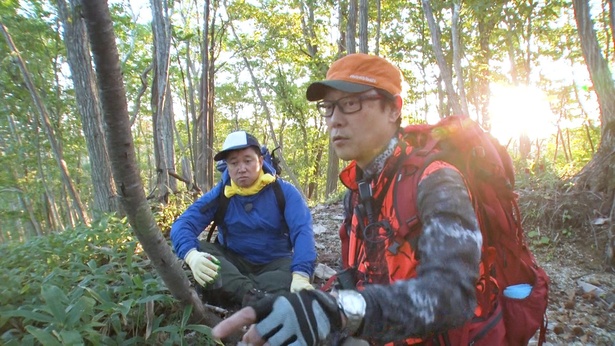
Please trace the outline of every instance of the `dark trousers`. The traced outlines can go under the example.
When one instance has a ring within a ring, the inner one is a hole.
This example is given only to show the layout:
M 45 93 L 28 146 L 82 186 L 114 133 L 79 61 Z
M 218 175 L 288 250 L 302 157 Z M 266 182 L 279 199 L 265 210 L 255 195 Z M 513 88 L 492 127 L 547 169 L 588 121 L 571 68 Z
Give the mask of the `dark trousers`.
M 245 259 L 232 251 L 226 249 L 218 243 L 211 243 L 204 241 L 200 242 L 201 251 L 210 253 L 220 261 L 219 280 L 215 286 L 220 288 L 213 288 L 208 285 L 204 288 L 204 295 L 217 296 L 218 299 L 234 304 L 241 304 L 244 296 L 247 292 L 253 288 L 270 293 L 281 293 L 289 291 L 292 278 L 290 270 L 291 258 L 283 258 L 264 264 L 255 264 Z

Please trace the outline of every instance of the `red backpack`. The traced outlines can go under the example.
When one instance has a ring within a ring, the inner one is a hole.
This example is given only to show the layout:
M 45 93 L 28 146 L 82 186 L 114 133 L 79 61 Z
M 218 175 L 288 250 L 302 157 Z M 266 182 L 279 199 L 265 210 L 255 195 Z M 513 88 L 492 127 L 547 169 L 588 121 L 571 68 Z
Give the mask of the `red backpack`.
M 489 269 L 483 271 L 481 282 L 496 283 L 497 287 L 488 287 L 484 292 L 497 292 L 498 310 L 501 306 L 504 321 L 506 339 L 509 345 L 526 345 L 540 328 L 539 345 L 545 341 L 549 278 L 544 270 L 538 266 L 526 243 L 514 186 L 515 179 L 512 161 L 505 148 L 469 117 L 451 116 L 434 125 L 412 125 L 403 129 L 403 137 L 413 149 L 403 166 L 419 167 L 416 173 L 395 181 L 391 187 L 406 191 L 415 191 L 423 171 L 432 162 L 443 161 L 454 165 L 464 177 L 474 204 L 483 237 L 482 266 Z M 346 215 L 344 223 L 340 229 L 340 236 L 342 243 L 342 256 L 344 268 L 348 269 L 350 225 L 354 207 L 359 202 L 356 194 L 350 193 L 345 196 L 344 206 Z M 394 206 L 400 225 L 408 225 L 407 220 L 416 219 L 416 215 L 407 215 L 415 211 L 416 197 L 395 195 Z M 405 239 L 412 243 L 421 232 L 420 220 L 415 224 L 399 228 L 395 237 Z M 506 288 L 520 284 L 531 284 L 530 295 L 522 299 L 509 298 L 503 293 Z M 481 308 L 491 312 L 493 308 L 488 297 L 477 297 Z M 454 335 L 461 340 L 479 341 L 480 335 Z M 489 327 L 474 328 L 486 333 Z M 338 275 L 339 282 L 343 275 Z

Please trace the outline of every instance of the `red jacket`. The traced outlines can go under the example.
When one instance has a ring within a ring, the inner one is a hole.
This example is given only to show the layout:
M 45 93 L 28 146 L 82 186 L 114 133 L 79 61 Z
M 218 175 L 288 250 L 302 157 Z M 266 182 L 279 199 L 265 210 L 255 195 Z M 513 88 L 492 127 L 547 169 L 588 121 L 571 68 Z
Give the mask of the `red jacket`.
M 349 232 L 343 226 L 340 231 L 343 247 L 342 253 L 344 266 L 358 268 L 357 285 L 368 303 L 363 325 L 358 336 L 369 340 L 376 345 L 397 340 L 394 345 L 436 341 L 454 345 L 468 344 L 481 326 L 467 323 L 481 310 L 477 308 L 477 282 L 479 284 L 482 237 L 470 197 L 463 179 L 455 168 L 438 160 L 422 171 L 408 159 L 413 149 L 405 145 L 398 145 L 380 173 L 371 180 L 374 214 L 371 221 L 358 208 L 353 215 Z M 341 182 L 357 194 L 363 172 L 353 162 L 340 173 Z M 490 336 L 481 338 L 478 343 L 488 345 L 503 344 L 503 326 L 489 330 Z M 401 221 L 396 210 L 400 200 L 409 199 L 402 208 L 411 208 L 403 214 L 411 216 Z M 406 191 L 399 191 L 397 182 L 409 178 L 415 183 L 403 185 Z M 353 208 L 359 203 L 355 197 Z

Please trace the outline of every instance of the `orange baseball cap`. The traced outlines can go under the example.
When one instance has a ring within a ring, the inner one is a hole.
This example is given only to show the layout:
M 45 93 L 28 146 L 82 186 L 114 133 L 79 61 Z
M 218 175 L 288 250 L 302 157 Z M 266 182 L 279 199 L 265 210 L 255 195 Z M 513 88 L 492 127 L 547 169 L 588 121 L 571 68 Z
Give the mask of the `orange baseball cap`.
M 348 55 L 337 60 L 330 67 L 324 81 L 314 82 L 307 88 L 306 95 L 307 100 L 312 101 L 322 100 L 328 88 L 331 88 L 351 93 L 357 93 L 366 91 L 373 88 L 383 89 L 393 95 L 400 94 L 402 89 L 402 75 L 400 70 L 395 66 L 385 59 L 374 55 L 359 53 Z

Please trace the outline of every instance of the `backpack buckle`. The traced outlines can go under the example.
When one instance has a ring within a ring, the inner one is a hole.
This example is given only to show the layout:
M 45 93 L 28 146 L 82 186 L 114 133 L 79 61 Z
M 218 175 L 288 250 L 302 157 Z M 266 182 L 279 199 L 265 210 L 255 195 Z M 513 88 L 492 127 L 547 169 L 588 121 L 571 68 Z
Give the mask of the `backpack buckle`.
M 393 238 L 394 232 L 390 224 L 387 220 L 380 220 L 382 221 L 372 222 L 365 226 L 363 230 L 363 239 L 367 242 L 374 244 L 381 243 L 389 239 Z

